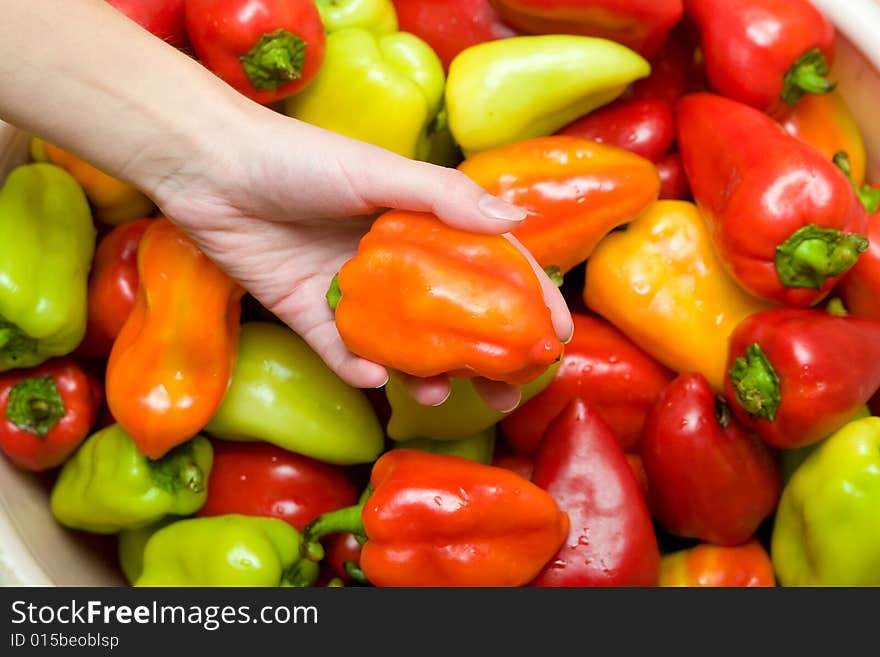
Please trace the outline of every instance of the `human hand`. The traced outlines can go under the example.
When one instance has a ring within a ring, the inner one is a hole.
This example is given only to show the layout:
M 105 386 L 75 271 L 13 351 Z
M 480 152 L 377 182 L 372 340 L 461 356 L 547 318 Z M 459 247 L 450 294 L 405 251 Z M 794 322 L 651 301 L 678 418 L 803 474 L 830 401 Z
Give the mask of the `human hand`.
M 352 354 L 341 340 L 325 295 L 334 274 L 354 255 L 375 214 L 388 207 L 432 212 L 448 224 L 476 232 L 498 234 L 510 232 L 525 215 L 524 211 L 487 194 L 459 171 L 406 159 L 380 148 L 329 132 L 254 106 L 238 131 L 233 127 L 187 160 L 184 166 L 156 181 L 151 194 L 165 214 L 193 237 L 205 253 L 254 296 L 267 309 L 301 335 L 340 377 L 357 388 L 381 387 L 388 380 L 386 368 Z M 508 235 L 530 260 L 540 279 L 556 332 L 566 342 L 574 328 L 564 298 L 534 260 L 516 240 Z M 404 377 L 415 400 L 428 406 L 443 403 L 450 390 L 447 376 L 427 378 Z M 505 411 L 517 406 L 520 396 L 519 387 L 477 378 L 473 385 L 490 406 Z

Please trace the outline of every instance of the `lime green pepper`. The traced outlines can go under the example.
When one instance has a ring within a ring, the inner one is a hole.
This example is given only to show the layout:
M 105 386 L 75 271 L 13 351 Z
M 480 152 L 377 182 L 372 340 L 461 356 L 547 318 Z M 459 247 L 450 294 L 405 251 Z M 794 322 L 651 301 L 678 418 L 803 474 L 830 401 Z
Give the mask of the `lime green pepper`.
M 81 187 L 71 175 L 59 167 L 44 162 L 18 166 L 12 171 L 0 191 L 0 327 L 0 371 L 36 366 L 51 357 L 69 354 L 79 345 L 85 333 L 87 313 L 87 280 L 95 247 L 96 233 L 87 199 Z
M 285 449 L 329 463 L 347 465 L 373 462 L 384 448 L 384 435 L 373 408 L 362 391 L 347 384 L 335 374 L 302 338 L 288 328 L 274 323 L 250 322 L 242 325 L 236 366 L 228 389 L 216 413 L 205 428 L 206 433 L 223 440 L 268 442 Z
M 484 431 L 472 436 L 458 439 L 444 440 L 425 438 L 411 440 L 398 444 L 396 448 L 414 449 L 434 453 L 458 456 L 487 465 L 491 464 L 493 458 L 496 435 L 496 429 L 494 425 Z
M 314 0 L 328 34 L 347 28 L 362 28 L 378 35 L 390 34 L 398 30 L 397 14 L 392 0 Z
M 273 587 L 278 586 L 309 586 L 318 576 L 318 561 L 324 556 L 319 544 L 304 546 L 300 533 L 286 522 L 274 518 L 228 515 L 181 520 L 159 530 L 150 537 L 144 549 L 142 573 L 135 581 L 135 586 L 202 586 L 206 587 L 227 586 Z M 304 552 L 308 554 L 309 559 L 302 556 Z
M 406 157 L 424 159 L 429 154 L 430 142 L 427 132 L 429 126 L 441 108 L 445 78 L 442 65 L 437 55 L 424 41 L 409 33 L 401 32 L 378 36 L 364 29 L 351 28 L 337 31 L 327 35 L 325 56 L 319 75 L 303 90 L 286 100 L 286 113 L 295 118 L 341 134 L 383 147 Z
M 771 542 L 771 556 L 780 584 L 784 586 L 880 586 L 880 459 L 880 418 L 870 417 L 850 422 L 820 444 L 797 469 L 783 491 L 775 518 Z
M 482 432 L 496 424 L 507 415 L 488 406 L 477 393 L 469 379 L 451 379 L 451 393 L 445 402 L 438 406 L 424 406 L 414 400 L 396 374 L 392 373 L 384 389 L 392 411 L 387 428 L 388 436 L 397 441 L 407 441 L 419 438 L 428 438 L 442 440 L 463 438 Z M 539 378 L 521 387 L 522 397 L 520 405 L 532 398 L 548 386 L 559 366 L 557 361 Z
M 553 34 L 536 36 L 521 36 L 480 43 L 461 52 L 451 63 L 445 93 L 452 133 L 466 156 L 530 138 L 550 135 L 565 125 L 620 96 L 631 82 L 650 74 L 650 64 L 636 53 L 613 41 L 591 37 Z
M 213 450 L 207 438 L 198 436 L 175 448 L 159 460 L 152 460 L 139 453 L 133 441 L 120 425 L 113 424 L 91 435 L 64 465 L 52 490 L 50 500 L 53 513 L 58 521 L 65 526 L 90 532 L 104 534 L 148 526 L 167 515 L 188 515 L 198 510 L 206 500 L 206 484 L 213 461 Z
M 117 536 L 117 552 L 119 565 L 128 582 L 132 584 L 139 578 L 143 569 L 143 556 L 146 545 L 151 536 L 159 530 L 170 524 L 182 520 L 177 516 L 167 516 L 155 523 L 141 528 L 120 531 Z

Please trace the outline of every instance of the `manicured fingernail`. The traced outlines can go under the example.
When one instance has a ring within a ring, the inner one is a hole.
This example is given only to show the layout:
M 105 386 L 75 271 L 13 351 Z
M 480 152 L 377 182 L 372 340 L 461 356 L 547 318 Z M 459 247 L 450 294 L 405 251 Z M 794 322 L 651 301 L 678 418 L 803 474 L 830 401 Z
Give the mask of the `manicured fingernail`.
M 569 344 L 572 340 L 574 336 L 574 327 L 572 327 L 571 331 L 566 339 L 562 340 L 562 343 L 565 345 Z
M 526 211 L 499 198 L 489 194 L 485 194 L 479 200 L 478 204 L 483 214 L 490 218 L 511 221 L 521 221 L 525 219 L 527 215 Z
M 387 375 L 386 374 L 385 380 L 379 385 L 373 386 L 377 389 L 382 388 L 388 383 L 390 377 Z
M 441 406 L 443 404 L 448 400 L 451 395 L 451 387 L 447 392 L 445 396 L 438 402 L 430 405 L 433 407 Z
M 504 413 L 509 413 L 513 411 L 520 405 L 521 399 L 521 395 L 520 395 L 513 404 L 513 405 L 508 408 L 503 409 L 499 409 L 499 412 Z

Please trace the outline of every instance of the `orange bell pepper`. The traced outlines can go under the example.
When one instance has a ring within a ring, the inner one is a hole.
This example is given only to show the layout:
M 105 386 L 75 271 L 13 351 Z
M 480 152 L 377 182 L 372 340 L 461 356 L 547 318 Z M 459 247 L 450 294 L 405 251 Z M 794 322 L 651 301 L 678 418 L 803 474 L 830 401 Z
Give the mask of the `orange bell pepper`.
M 857 187 L 863 184 L 866 173 L 866 149 L 860 129 L 843 96 L 838 90 L 825 94 L 807 94 L 797 104 L 786 111 L 779 121 L 786 132 L 813 147 L 830 160 L 839 152 L 846 152 L 849 158 L 853 180 Z
M 237 351 L 243 289 L 223 272 L 180 230 L 164 217 L 154 221 L 141 238 L 137 253 L 139 284 L 134 306 L 113 345 L 106 372 L 106 394 L 110 412 L 131 437 L 142 454 L 157 460 L 175 446 L 188 440 L 206 425 L 217 409 L 228 387 Z
M 774 587 L 776 583 L 772 563 L 766 551 L 757 540 L 753 539 L 743 544 L 732 547 L 725 547 L 708 544 L 700 544 L 692 548 L 664 555 L 661 559 L 660 587 Z
M 531 252 L 542 267 L 557 267 L 564 273 L 588 258 L 601 238 L 615 228 L 635 218 L 659 197 L 660 179 L 656 168 L 649 160 L 620 148 L 581 138 L 558 135 L 527 140 L 479 153 L 462 162 L 458 168 L 486 190 L 524 209 L 530 214 L 512 233 Z
M 36 161 L 49 162 L 67 170 L 80 184 L 93 208 L 93 215 L 100 222 L 110 225 L 118 225 L 151 215 L 156 208 L 154 202 L 134 186 L 110 176 L 74 155 L 42 140 L 33 137 L 30 144 L 31 156 Z
M 421 378 L 444 374 L 464 378 L 479 376 L 520 386 L 540 376 L 562 354 L 562 345 L 553 328 L 550 312 L 545 303 L 540 282 L 526 257 L 504 236 L 477 234 L 447 226 L 432 214 L 393 210 L 381 216 L 362 239 L 356 256 L 343 265 L 327 297 L 335 311 L 337 329 L 349 349 L 359 356 Z

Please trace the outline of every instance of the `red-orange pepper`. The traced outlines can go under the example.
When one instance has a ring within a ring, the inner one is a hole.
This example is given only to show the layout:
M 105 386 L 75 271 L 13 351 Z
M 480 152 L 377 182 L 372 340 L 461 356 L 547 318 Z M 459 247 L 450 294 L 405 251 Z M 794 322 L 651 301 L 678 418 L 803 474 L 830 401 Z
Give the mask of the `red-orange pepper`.
M 660 579 L 660 587 L 772 587 L 776 585 L 772 563 L 766 551 L 757 540 L 753 539 L 743 544 L 733 547 L 724 547 L 707 544 L 700 544 L 692 548 L 671 553 L 663 556 L 661 560 Z
M 113 345 L 106 372 L 106 393 L 110 412 L 132 438 L 141 453 L 153 459 L 159 458 L 172 448 L 188 440 L 204 427 L 216 411 L 228 386 L 236 356 L 243 289 L 218 268 L 183 232 L 165 218 L 154 220 L 141 239 L 137 255 L 139 284 L 134 306 Z
M 375 463 L 371 472 L 371 492 L 363 504 L 321 515 L 304 529 L 304 545 L 312 544 L 326 534 L 350 531 L 365 538 L 360 557 L 360 568 L 367 580 L 377 586 L 433 586 L 437 587 L 522 586 L 531 581 L 562 545 L 569 528 L 568 518 L 548 493 L 516 473 L 460 457 L 406 449 L 396 449 L 385 453 Z
M 531 252 L 542 267 L 557 267 L 564 273 L 588 258 L 596 244 L 613 229 L 635 218 L 658 198 L 661 182 L 656 168 L 649 160 L 620 148 L 577 137 L 558 135 L 527 140 L 482 152 L 465 160 L 458 168 L 486 190 L 525 209 L 530 214 L 512 233 Z
M 561 356 L 562 345 L 555 333 L 539 280 L 527 258 L 504 236 L 477 234 L 448 226 L 431 214 L 394 210 L 382 215 L 361 240 L 357 255 L 343 266 L 327 297 L 336 312 L 336 323 L 341 337 L 353 354 L 421 378 L 443 374 L 464 378 L 476 376 L 521 385 L 538 377 Z

